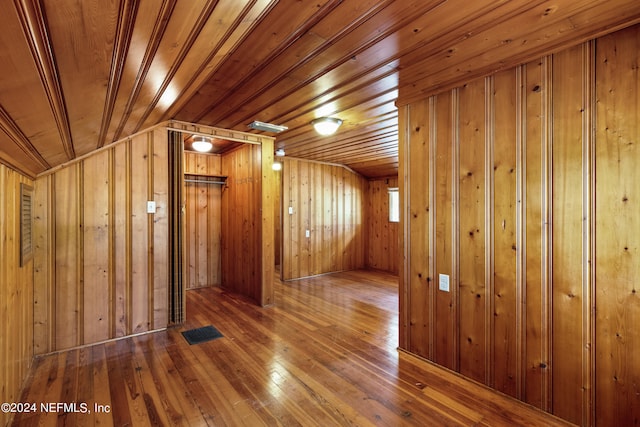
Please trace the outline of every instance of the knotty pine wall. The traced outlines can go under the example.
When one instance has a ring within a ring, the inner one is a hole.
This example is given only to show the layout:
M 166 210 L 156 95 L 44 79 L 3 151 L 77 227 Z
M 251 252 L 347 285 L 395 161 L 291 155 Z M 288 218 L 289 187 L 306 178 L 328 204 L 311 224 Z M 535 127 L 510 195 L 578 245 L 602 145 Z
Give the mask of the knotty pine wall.
M 274 204 L 276 199 L 275 174 L 271 167 L 273 160 L 273 140 L 265 140 L 261 145 L 247 144 L 222 156 L 222 174 L 227 176 L 227 185 L 222 194 L 222 287 L 232 292 L 238 293 L 250 298 L 260 305 L 265 306 L 273 303 L 273 278 L 275 266 L 274 257 Z
M 166 128 L 158 127 L 37 178 L 35 185 L 35 234 L 36 242 L 34 292 L 34 345 L 36 355 L 166 327 L 168 322 L 168 225 L 167 208 L 168 186 L 168 138 Z M 147 200 L 155 200 L 158 208 L 156 214 L 147 214 Z
M 361 268 L 365 267 L 365 201 L 367 189 L 367 181 L 359 175 L 343 167 L 339 166 L 295 159 L 285 158 L 282 172 L 282 230 L 283 236 L 281 273 L 282 279 L 286 280 L 332 272 Z M 293 214 L 289 214 L 289 207 L 293 207 Z M 309 229 L 309 238 L 304 234 Z
M 1 164 L 0 165 L 0 311 L 2 317 L 0 324 L 0 402 L 19 402 L 21 389 L 29 371 L 33 357 L 33 260 L 28 261 L 24 266 L 20 267 L 20 183 L 33 186 L 33 180 Z M 0 412 L 0 425 L 8 425 L 11 414 Z
M 185 182 L 184 190 L 185 208 L 185 285 L 186 289 L 221 285 L 221 232 L 222 198 L 223 186 L 216 184 L 193 183 Z M 220 155 L 198 153 L 190 151 L 184 151 L 184 173 L 196 175 L 222 175 L 222 164 Z
M 638 294 L 640 271 L 640 124 L 640 27 L 637 26 L 408 105 L 400 106 L 402 219 L 404 263 L 401 282 L 401 347 L 579 425 L 636 425 L 640 416 L 640 301 Z M 439 274 L 451 275 L 451 293 L 438 290 Z
M 396 176 L 391 178 L 368 181 L 368 187 L 366 201 L 366 267 L 398 274 L 400 261 L 399 257 L 398 222 L 389 222 L 389 203 L 388 188 L 398 188 L 398 180 Z

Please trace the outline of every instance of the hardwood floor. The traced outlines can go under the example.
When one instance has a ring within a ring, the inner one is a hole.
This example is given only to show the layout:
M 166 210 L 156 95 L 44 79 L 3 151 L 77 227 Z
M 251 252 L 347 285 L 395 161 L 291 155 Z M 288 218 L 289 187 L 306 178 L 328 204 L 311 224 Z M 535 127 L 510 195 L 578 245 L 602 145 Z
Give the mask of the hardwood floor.
M 35 412 L 16 414 L 14 426 L 88 425 L 143 426 L 151 425 L 218 426 L 253 426 L 268 425 L 301 426 L 383 425 L 388 426 L 492 425 L 517 425 L 546 426 L 567 424 L 528 406 L 397 350 L 398 316 L 397 278 L 379 272 L 353 271 L 284 283 L 276 282 L 276 298 L 274 306 L 262 308 L 215 288 L 203 288 L 187 292 L 187 321 L 182 327 L 46 356 L 36 361 L 21 402 L 37 405 Z M 214 325 L 224 336 L 202 344 L 189 345 L 180 333 L 185 330 L 207 325 Z M 56 406 L 57 402 L 75 404 L 76 408 Z

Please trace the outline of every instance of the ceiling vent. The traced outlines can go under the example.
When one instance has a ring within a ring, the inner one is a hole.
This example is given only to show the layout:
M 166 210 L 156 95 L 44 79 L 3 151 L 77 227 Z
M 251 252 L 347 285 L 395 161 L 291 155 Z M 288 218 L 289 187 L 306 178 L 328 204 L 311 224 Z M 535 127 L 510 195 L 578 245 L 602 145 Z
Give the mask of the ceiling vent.
M 288 127 L 264 122 L 256 121 L 252 121 L 248 126 L 249 128 L 262 131 L 278 133 L 288 129 Z

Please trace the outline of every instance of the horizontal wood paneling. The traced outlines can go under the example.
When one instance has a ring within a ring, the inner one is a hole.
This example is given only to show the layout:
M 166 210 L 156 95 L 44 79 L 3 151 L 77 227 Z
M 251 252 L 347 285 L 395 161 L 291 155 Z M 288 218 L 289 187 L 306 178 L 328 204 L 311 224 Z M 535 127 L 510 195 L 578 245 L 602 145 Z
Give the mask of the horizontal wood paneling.
M 399 259 L 398 228 L 398 222 L 389 222 L 389 203 L 388 188 L 398 188 L 398 178 L 394 177 L 380 180 L 372 180 L 368 182 L 366 198 L 366 211 L 365 215 L 366 221 L 366 267 L 398 274 Z
M 185 204 L 185 289 L 209 286 L 219 286 L 221 282 L 221 204 L 224 185 L 214 184 L 185 182 L 184 196 Z M 197 153 L 184 151 L 184 173 L 191 175 L 205 175 L 201 177 L 190 176 L 189 179 L 204 180 L 214 180 L 205 176 L 221 175 L 221 159 L 219 155 Z
M 634 281 L 638 278 L 637 246 L 631 237 L 640 233 L 637 201 L 638 123 L 640 29 L 636 27 L 584 44 L 412 104 L 402 110 L 404 132 L 401 180 L 406 180 L 403 243 L 405 262 L 400 295 L 406 295 L 402 306 L 402 347 L 579 425 L 633 425 L 640 416 L 640 400 L 634 388 L 640 374 L 638 318 L 640 313 Z M 451 274 L 451 294 L 437 289 L 438 274 Z
M 362 268 L 365 264 L 365 198 L 367 190 L 367 181 L 359 175 L 343 167 L 328 164 L 285 158 L 282 174 L 283 190 L 282 202 L 283 206 L 283 238 L 281 274 L 283 279 L 287 280 L 330 272 Z M 291 207 L 293 214 L 288 214 Z
M 37 179 L 35 188 L 36 218 L 35 236 L 37 243 L 34 293 L 35 305 L 35 353 L 40 354 L 165 327 L 168 321 L 167 266 L 168 257 L 167 236 L 168 159 L 166 128 L 156 128 L 101 151 Z M 157 208 L 156 214 L 147 214 L 147 200 L 155 200 Z
M 0 311 L 2 317 L 0 324 L 0 402 L 19 402 L 22 387 L 27 377 L 33 358 L 33 338 L 34 334 L 33 317 L 33 282 L 34 260 L 27 261 L 24 265 L 20 266 L 20 187 L 22 183 L 31 186 L 35 185 L 33 180 L 1 164 L 0 165 Z M 13 414 L 4 411 L 0 413 L 0 425 L 7 425 Z

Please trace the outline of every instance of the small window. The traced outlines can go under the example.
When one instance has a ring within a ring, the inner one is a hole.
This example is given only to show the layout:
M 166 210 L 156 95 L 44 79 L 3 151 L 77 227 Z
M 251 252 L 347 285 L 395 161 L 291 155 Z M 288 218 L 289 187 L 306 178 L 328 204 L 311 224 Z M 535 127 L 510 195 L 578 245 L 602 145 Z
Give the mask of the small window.
M 33 258 L 33 242 L 32 225 L 33 209 L 32 204 L 33 188 L 21 182 L 20 201 L 20 246 L 21 250 L 20 255 L 20 267 L 24 266 L 27 262 Z
M 399 222 L 399 214 L 400 216 L 399 207 L 399 195 L 398 188 L 388 188 L 389 200 L 389 222 Z

